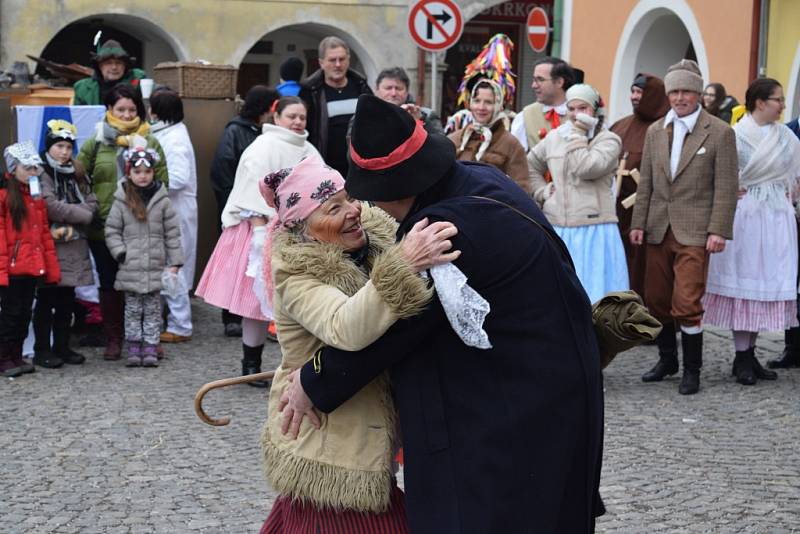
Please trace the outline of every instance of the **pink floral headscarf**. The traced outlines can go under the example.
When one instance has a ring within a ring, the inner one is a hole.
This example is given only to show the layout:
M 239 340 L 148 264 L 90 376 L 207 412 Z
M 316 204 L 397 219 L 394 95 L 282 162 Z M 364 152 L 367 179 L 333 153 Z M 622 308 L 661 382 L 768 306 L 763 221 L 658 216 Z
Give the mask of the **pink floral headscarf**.
M 314 155 L 301 160 L 296 166 L 279 170 L 269 174 L 259 184 L 259 190 L 269 206 L 276 210 L 276 214 L 268 223 L 266 240 L 264 245 L 263 270 L 269 303 L 272 305 L 274 288 L 271 269 L 272 247 L 273 238 L 276 231 L 293 228 L 304 221 L 325 202 L 344 188 L 345 182 L 340 173 L 326 164 L 319 155 Z

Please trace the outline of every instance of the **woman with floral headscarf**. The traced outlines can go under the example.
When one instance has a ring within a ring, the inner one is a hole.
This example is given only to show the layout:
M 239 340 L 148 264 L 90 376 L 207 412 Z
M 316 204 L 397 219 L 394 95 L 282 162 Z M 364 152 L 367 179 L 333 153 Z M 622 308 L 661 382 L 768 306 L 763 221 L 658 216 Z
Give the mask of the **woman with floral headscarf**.
M 506 117 L 503 108 L 503 91 L 493 80 L 484 79 L 475 84 L 470 95 L 469 108 L 473 118 L 473 122 L 448 136 L 455 145 L 457 152 L 457 159 L 464 161 L 475 161 L 495 166 L 511 178 L 526 192 L 531 193 L 527 164 L 524 150 L 518 140 L 506 130 L 505 121 Z
M 398 441 L 395 411 L 387 378 L 381 375 L 332 413 L 320 415 L 314 423 L 295 417 L 289 421 L 282 413 L 285 395 L 300 368 L 326 345 L 346 350 L 360 350 L 375 341 L 397 320 L 419 314 L 432 298 L 432 287 L 417 273 L 457 258 L 458 252 L 448 252 L 455 227 L 447 222 L 419 223 L 399 243 L 395 243 L 397 223 L 383 211 L 350 198 L 344 189 L 344 179 L 314 154 L 293 167 L 269 174 L 259 185 L 262 196 L 275 213 L 268 224 L 263 256 L 266 294 L 273 307 L 282 356 L 269 396 L 268 417 L 262 436 L 265 474 L 278 495 L 261 534 L 335 532 L 352 532 L 357 523 L 359 532 L 407 533 L 404 496 L 395 483 L 393 458 Z
M 528 157 L 534 198 L 557 233 L 565 243 L 572 257 L 578 277 L 592 302 L 599 301 L 607 292 L 625 290 L 629 287 L 626 260 L 622 241 L 618 230 L 613 183 L 621 148 L 621 140 L 617 135 L 605 129 L 603 103 L 600 94 L 588 84 L 578 84 L 570 87 L 566 94 L 566 100 L 569 119 L 530 151 Z M 545 180 L 549 170 L 549 180 Z

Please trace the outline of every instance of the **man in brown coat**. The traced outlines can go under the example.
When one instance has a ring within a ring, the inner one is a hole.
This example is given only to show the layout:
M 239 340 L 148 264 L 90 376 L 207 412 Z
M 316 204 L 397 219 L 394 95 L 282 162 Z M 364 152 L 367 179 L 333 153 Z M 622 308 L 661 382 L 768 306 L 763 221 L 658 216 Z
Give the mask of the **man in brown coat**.
M 652 123 L 665 116 L 670 107 L 662 79 L 650 74 L 638 73 L 633 82 L 630 98 L 634 113 L 615 122 L 609 129 L 622 139 L 622 155 L 627 154 L 625 170 L 640 170 L 645 136 L 647 129 Z M 646 257 L 646 249 L 631 244 L 627 237 L 631 227 L 633 207 L 625 208 L 621 202 L 637 191 L 638 186 L 632 177 L 623 175 L 619 195 L 616 202 L 616 210 L 619 228 L 622 236 L 628 269 L 630 288 L 644 298 Z
M 724 250 L 726 239 L 733 239 L 732 227 L 737 198 L 736 193 L 738 185 L 737 156 L 734 132 L 728 125 L 705 112 L 698 103 L 704 86 L 698 65 L 692 60 L 682 60 L 669 68 L 664 81 L 671 108 L 663 120 L 657 121 L 647 129 L 640 172 L 641 177 L 631 225 L 630 240 L 636 246 L 647 242 L 647 267 L 646 298 L 652 314 L 665 325 L 658 338 L 659 362 L 641 378 L 646 382 L 657 381 L 678 372 L 677 347 L 674 324 L 680 324 L 684 367 L 679 394 L 695 394 L 699 389 L 699 375 L 702 364 L 702 298 L 705 288 L 709 254 Z

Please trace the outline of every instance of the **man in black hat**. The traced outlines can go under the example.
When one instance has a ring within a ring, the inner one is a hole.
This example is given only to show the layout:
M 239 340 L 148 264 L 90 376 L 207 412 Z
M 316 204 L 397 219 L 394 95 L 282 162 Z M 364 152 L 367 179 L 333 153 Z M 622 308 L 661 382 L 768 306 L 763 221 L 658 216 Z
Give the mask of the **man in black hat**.
M 459 230 L 451 245 L 462 253 L 453 264 L 465 274 L 469 285 L 487 301 L 491 309 L 482 326 L 492 347 L 485 349 L 468 346 L 454 330 L 438 296 L 419 317 L 398 321 L 379 341 L 357 353 L 327 348 L 315 354 L 283 396 L 284 426 L 295 435 L 305 415 L 317 422 L 312 405 L 326 413 L 332 411 L 384 371 L 389 369 L 402 429 L 405 462 L 404 475 L 410 531 L 417 533 L 558 532 L 591 532 L 602 507 L 598 493 L 603 431 L 603 398 L 598 350 L 592 323 L 589 300 L 571 266 L 564 246 L 533 202 L 508 176 L 488 165 L 456 161 L 453 145 L 443 136 L 430 134 L 402 108 L 370 96 L 359 97 L 352 133 L 347 190 L 352 197 L 373 202 L 399 221 L 398 238 L 420 220 L 453 222 Z
M 139 80 L 147 77 L 145 71 L 132 66 L 135 58 L 131 57 L 118 41 L 109 39 L 99 46 L 96 53 L 92 53 L 95 72 L 92 77 L 80 80 L 74 84 L 73 105 L 102 105 L 106 94 L 116 85 L 121 83 L 126 84 L 135 90 L 139 92 Z

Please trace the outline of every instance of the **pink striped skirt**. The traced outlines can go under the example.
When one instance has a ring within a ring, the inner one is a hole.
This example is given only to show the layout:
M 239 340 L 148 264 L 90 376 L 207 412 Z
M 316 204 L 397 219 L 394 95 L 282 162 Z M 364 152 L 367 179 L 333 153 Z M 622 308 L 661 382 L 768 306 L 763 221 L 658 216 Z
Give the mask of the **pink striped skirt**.
M 251 226 L 246 220 L 238 224 L 224 229 L 217 243 L 194 293 L 210 304 L 246 318 L 264 321 L 270 320 L 262 314 L 259 301 L 253 289 L 254 279 L 245 275 L 248 263 L 250 244 L 252 233 Z
M 408 534 L 404 493 L 395 485 L 391 494 L 390 508 L 385 512 L 380 514 L 320 508 L 286 496 L 278 496 L 268 517 L 259 534 Z
M 798 326 L 797 311 L 797 304 L 796 300 L 782 301 L 761 301 L 742 299 L 723 296 L 707 292 L 703 298 L 704 312 L 703 323 L 728 329 L 749 332 L 772 331 L 779 331 Z

